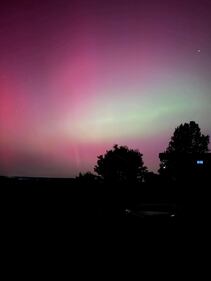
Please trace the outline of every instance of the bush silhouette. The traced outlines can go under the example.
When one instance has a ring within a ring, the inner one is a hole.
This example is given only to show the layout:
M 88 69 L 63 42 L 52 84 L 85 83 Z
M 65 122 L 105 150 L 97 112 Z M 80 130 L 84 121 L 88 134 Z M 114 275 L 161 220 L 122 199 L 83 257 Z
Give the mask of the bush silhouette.
M 95 184 L 99 184 L 100 183 L 100 179 L 99 176 L 96 175 L 90 172 L 87 172 L 83 174 L 81 173 L 80 172 L 78 177 L 76 177 L 76 182 L 80 184 L 86 184 L 88 185 L 93 184 L 91 185 Z
M 97 164 L 94 169 L 97 174 L 102 177 L 102 178 L 106 183 L 110 183 L 133 184 L 142 182 L 147 169 L 144 164 L 142 157 L 143 155 L 137 150 L 130 149 L 126 146 L 122 146 L 114 145 L 113 149 L 109 150 L 103 155 L 98 156 Z

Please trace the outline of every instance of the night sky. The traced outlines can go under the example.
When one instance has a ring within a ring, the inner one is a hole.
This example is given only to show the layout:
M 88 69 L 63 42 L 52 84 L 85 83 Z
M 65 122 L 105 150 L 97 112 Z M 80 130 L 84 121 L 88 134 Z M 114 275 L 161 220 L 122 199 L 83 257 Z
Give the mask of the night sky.
M 76 176 L 80 172 L 92 171 L 98 156 L 117 144 L 139 149 L 149 170 L 157 171 L 159 164 L 158 153 L 164 151 L 175 128 L 179 124 L 193 120 L 199 124 L 204 134 L 211 134 L 211 2 L 203 0 L 194 1 L 148 0 L 144 1 L 122 0 L 89 1 L 53 0 L 21 0 L 13 1 L 5 0 L 0 3 L 0 175 L 68 177 Z

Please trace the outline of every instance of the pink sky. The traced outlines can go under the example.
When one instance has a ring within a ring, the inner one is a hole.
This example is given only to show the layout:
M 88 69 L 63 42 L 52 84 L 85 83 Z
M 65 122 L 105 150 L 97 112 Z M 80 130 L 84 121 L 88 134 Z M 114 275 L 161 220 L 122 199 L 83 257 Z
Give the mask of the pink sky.
M 178 1 L 125 1 L 66 1 L 53 0 L 37 1 L 13 1 L 13 5 L 3 4 L 0 13 L 0 156 L 0 175 L 75 177 L 79 172 L 92 171 L 98 156 L 116 144 L 127 145 L 131 148 L 139 149 L 149 170 L 157 171 L 159 164 L 158 154 L 165 149 L 174 130 L 179 124 L 193 120 L 197 122 L 205 134 L 211 134 L 211 84 L 210 80 L 211 66 L 210 14 L 211 6 L 208 1 L 184 1 L 178 5 Z

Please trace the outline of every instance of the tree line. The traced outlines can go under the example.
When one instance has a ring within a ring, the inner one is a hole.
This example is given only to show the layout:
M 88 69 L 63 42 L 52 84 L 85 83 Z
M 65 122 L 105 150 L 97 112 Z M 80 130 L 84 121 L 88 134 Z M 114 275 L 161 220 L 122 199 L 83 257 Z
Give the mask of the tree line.
M 76 179 L 80 182 L 88 183 L 99 182 L 117 184 L 140 184 L 146 181 L 152 181 L 157 175 L 149 171 L 147 167 L 144 165 L 143 154 L 138 150 L 131 149 L 126 146 L 115 144 L 111 149 L 106 151 L 104 155 L 97 156 L 97 162 L 94 168 L 94 173 L 88 172 L 84 174 L 80 173 Z M 193 121 L 179 125 L 175 130 L 165 151 L 159 154 L 160 162 L 160 167 L 158 171 L 159 176 L 173 180 L 177 180 L 182 177 L 184 180 L 184 174 L 188 175 L 188 170 L 190 171 L 191 162 L 190 160 L 192 156 L 200 158 L 203 155 L 209 152 L 209 135 L 202 134 L 199 125 Z

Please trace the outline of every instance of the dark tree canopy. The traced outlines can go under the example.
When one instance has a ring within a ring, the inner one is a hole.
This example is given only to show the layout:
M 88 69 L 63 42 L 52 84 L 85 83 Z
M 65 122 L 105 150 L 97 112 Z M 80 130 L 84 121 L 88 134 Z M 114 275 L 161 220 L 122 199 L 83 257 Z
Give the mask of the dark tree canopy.
M 100 182 L 100 180 L 99 176 L 95 175 L 94 174 L 90 172 L 87 172 L 83 174 L 81 173 L 80 172 L 78 177 L 76 177 L 76 182 L 80 183 L 81 184 L 96 184 Z
M 144 164 L 142 157 L 143 155 L 137 150 L 130 149 L 126 146 L 122 146 L 114 145 L 113 149 L 106 151 L 105 155 L 98 156 L 97 164 L 94 169 L 96 173 L 102 177 L 105 182 L 120 183 L 126 184 L 129 183 L 135 183 L 142 182 L 145 173 L 147 169 Z
M 209 137 L 208 135 L 206 136 L 202 134 L 198 124 L 193 121 L 189 123 L 182 124 L 176 128 L 170 142 L 166 152 L 169 153 L 173 152 L 180 153 L 205 153 L 209 151 L 208 147 L 209 141 Z
M 207 134 L 206 136 L 202 134 L 198 124 L 191 120 L 190 123 L 186 123 L 182 124 L 176 128 L 167 148 L 165 152 L 160 155 L 160 167 L 159 171 L 161 175 L 162 174 L 173 176 L 181 174 L 187 171 L 188 167 L 185 167 L 185 164 L 182 165 L 181 160 L 179 164 L 178 159 L 183 159 L 182 163 L 185 163 L 185 159 L 189 159 L 191 155 L 201 155 L 209 151 L 208 147 L 209 143 L 209 137 Z

